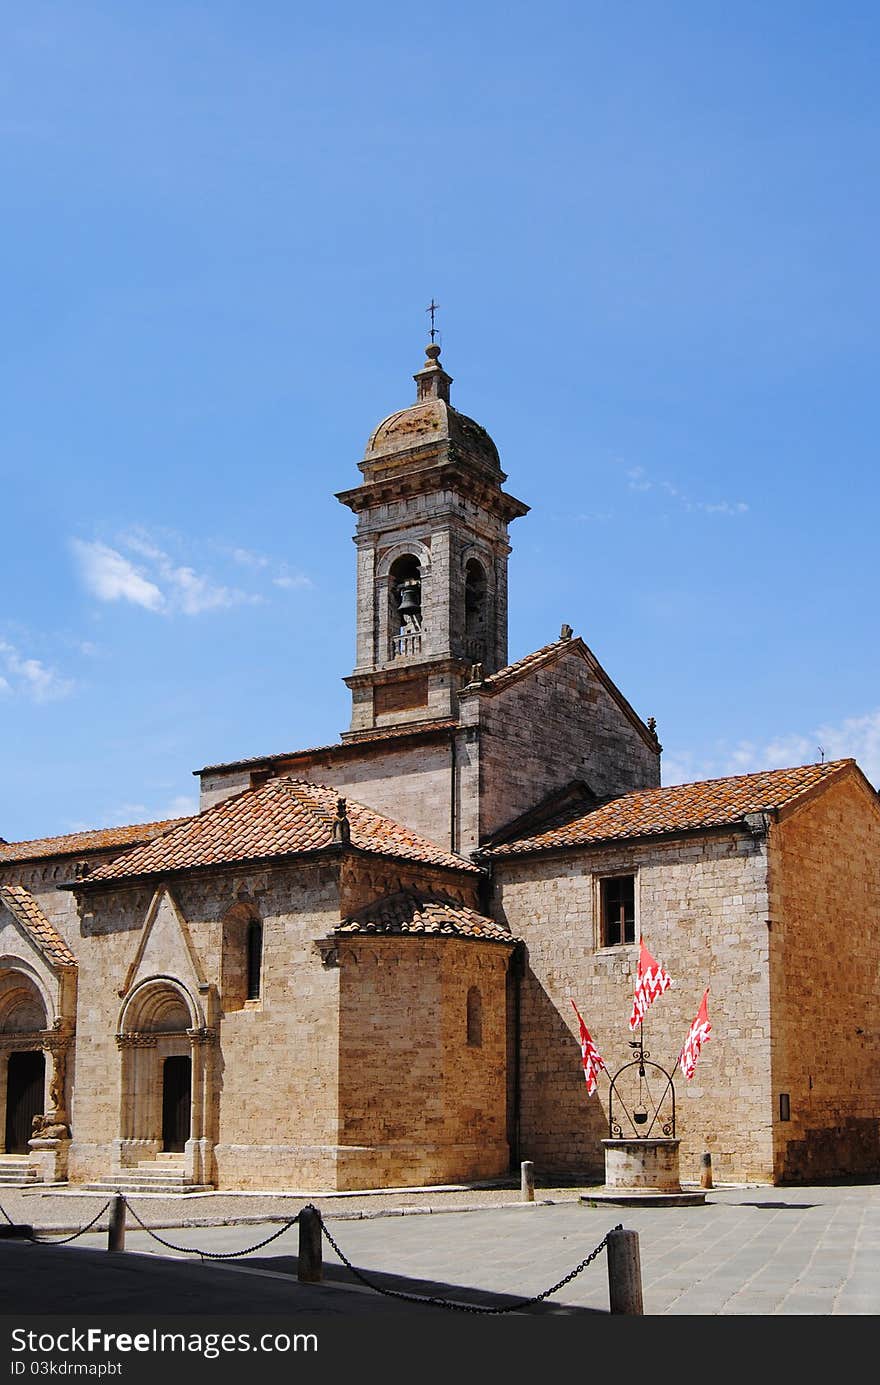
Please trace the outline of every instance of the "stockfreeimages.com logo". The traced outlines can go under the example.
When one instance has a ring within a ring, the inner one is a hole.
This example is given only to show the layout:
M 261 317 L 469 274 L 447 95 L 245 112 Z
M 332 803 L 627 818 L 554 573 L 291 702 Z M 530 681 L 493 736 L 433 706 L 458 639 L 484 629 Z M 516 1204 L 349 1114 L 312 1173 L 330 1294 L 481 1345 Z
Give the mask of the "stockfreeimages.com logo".
M 50 1333 L 17 1328 L 11 1330 L 11 1350 L 16 1358 L 11 1363 L 11 1375 L 44 1374 L 45 1361 L 37 1359 L 17 1359 L 23 1354 L 36 1358 L 47 1356 L 73 1357 L 82 1354 L 152 1354 L 172 1353 L 200 1355 L 206 1359 L 215 1359 L 221 1355 L 245 1352 L 284 1353 L 319 1350 L 316 1333 L 264 1333 L 254 1337 L 249 1333 L 164 1332 L 154 1329 L 133 1333 L 107 1331 L 97 1326 Z M 51 1373 L 108 1375 L 121 1373 L 120 1362 L 61 1362 L 67 1370 L 57 1368 Z

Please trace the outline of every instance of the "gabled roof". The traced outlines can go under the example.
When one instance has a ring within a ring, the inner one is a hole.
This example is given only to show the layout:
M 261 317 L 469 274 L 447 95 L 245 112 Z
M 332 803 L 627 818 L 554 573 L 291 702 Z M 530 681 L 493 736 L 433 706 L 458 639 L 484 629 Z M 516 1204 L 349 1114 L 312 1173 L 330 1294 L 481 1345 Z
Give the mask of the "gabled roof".
M 332 847 L 339 795 L 335 789 L 284 776 L 220 802 L 160 837 L 93 871 L 79 886 L 107 881 L 158 876 L 181 870 L 275 859 L 318 852 Z M 475 865 L 444 850 L 396 822 L 357 802 L 346 800 L 351 848 L 372 854 L 472 873 L 479 872 Z
M 434 893 L 428 894 L 406 891 L 384 898 L 345 918 L 333 932 L 345 935 L 394 935 L 455 936 L 464 938 L 495 941 L 512 945 L 516 942 L 507 927 L 450 898 Z
M 512 838 L 486 850 L 494 858 L 594 844 L 614 840 L 673 835 L 690 831 L 741 824 L 746 814 L 782 809 L 856 763 L 851 759 L 828 762 L 632 792 L 611 800 L 591 810 L 571 809 L 537 832 Z
M 12 862 L 18 862 L 116 849 L 147 842 L 171 827 L 190 820 L 184 817 L 155 822 L 84 831 L 53 837 L 8 843 L 0 842 L 0 865 Z
M 45 915 L 34 897 L 22 886 L 16 884 L 0 885 L 0 900 L 26 931 L 40 950 L 50 962 L 60 966 L 76 966 L 76 959 L 61 936 Z
M 577 655 L 584 659 L 596 679 L 605 689 L 650 748 L 658 753 L 661 749 L 654 730 L 641 718 L 601 665 L 595 655 L 580 637 L 564 634 L 559 639 L 527 655 L 477 682 L 470 683 L 461 690 L 460 697 L 493 695 L 521 680 L 534 675 L 562 657 Z

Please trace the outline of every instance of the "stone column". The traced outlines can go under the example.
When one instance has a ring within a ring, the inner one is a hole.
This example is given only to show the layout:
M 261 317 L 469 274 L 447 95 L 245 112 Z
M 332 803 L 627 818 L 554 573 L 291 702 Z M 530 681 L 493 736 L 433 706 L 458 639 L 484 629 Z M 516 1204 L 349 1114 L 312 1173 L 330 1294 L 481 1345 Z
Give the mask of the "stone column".
M 217 1034 L 215 1030 L 208 1028 L 199 1028 L 186 1031 L 191 1044 L 192 1067 L 191 1120 L 189 1147 L 192 1179 L 198 1183 L 210 1183 L 213 1179 L 213 1153 L 214 1143 L 211 1114 L 214 1080 L 214 1063 Z
M 155 1085 L 155 1052 L 157 1045 L 157 1036 L 149 1033 L 128 1032 L 115 1035 L 121 1058 L 120 1133 L 117 1142 L 119 1167 L 133 1166 L 142 1156 L 156 1153 L 159 1144 L 154 1131 L 150 1127 L 152 1089 Z

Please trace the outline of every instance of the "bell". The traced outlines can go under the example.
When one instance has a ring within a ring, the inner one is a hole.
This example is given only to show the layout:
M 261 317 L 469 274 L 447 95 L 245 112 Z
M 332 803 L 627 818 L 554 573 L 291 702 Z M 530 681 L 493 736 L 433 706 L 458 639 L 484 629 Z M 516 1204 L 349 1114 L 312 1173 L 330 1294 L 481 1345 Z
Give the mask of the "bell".
M 411 578 L 400 583 L 397 589 L 398 605 L 399 614 L 403 617 L 409 615 L 418 615 L 420 611 L 420 581 Z

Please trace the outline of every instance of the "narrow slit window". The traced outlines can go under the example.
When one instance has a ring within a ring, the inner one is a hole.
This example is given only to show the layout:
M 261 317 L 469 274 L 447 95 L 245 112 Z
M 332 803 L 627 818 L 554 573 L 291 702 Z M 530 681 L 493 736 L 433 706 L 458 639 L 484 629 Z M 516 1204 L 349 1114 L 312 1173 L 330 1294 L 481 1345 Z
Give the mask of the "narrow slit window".
M 247 983 L 246 998 L 250 1000 L 259 999 L 261 994 L 261 984 L 263 941 L 263 927 L 260 920 L 252 919 L 248 924 L 246 945 L 247 953 Z

